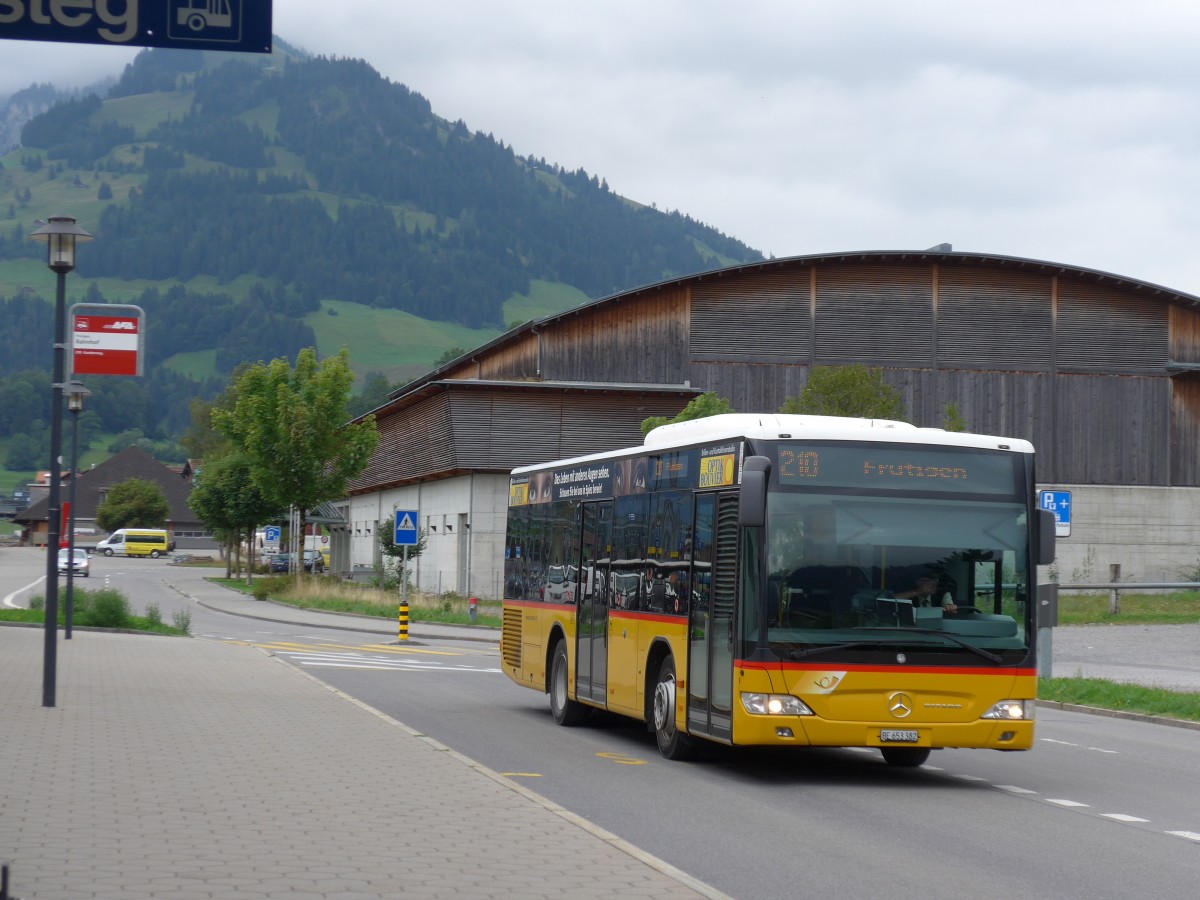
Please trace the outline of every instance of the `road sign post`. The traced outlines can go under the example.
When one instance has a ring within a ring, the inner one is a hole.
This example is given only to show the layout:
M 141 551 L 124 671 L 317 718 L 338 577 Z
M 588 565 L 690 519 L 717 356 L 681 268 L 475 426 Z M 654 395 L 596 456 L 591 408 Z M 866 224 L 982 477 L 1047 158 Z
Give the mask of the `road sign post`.
M 405 642 L 408 638 L 408 627 L 409 611 L 407 599 L 407 569 L 408 547 L 418 544 L 418 532 L 417 525 L 419 510 L 402 510 L 396 509 L 394 516 L 394 544 L 402 547 L 402 564 L 399 576 L 401 597 L 398 618 L 398 640 Z

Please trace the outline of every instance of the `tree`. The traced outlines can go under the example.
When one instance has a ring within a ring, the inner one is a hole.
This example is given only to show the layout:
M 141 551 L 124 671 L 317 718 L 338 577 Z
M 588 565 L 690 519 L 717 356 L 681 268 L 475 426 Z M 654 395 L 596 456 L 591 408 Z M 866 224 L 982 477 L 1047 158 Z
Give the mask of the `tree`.
M 405 556 L 410 567 L 413 560 L 420 555 L 427 547 L 428 532 L 424 529 L 419 529 L 417 535 L 417 543 L 407 547 L 407 555 L 404 545 L 397 545 L 394 540 L 394 519 L 380 522 L 377 526 L 377 535 L 382 555 L 392 561 L 391 566 L 395 571 L 397 581 L 399 585 L 399 578 L 409 578 L 409 571 L 401 571 L 405 564 Z M 389 565 L 385 562 L 381 576 L 381 583 L 389 577 Z
M 813 366 L 808 381 L 799 396 L 790 398 L 781 406 L 779 413 L 857 417 L 908 421 L 903 398 L 897 390 L 884 382 L 881 371 L 856 364 L 843 366 Z
M 960 413 L 958 404 L 954 403 L 950 403 L 945 407 L 944 414 L 944 418 L 943 429 L 950 432 L 965 432 L 968 426 L 965 419 Z
M 275 359 L 269 364 L 258 363 L 246 369 L 233 386 L 237 401 L 231 410 L 213 408 L 213 423 L 247 456 L 251 477 L 269 503 L 298 509 L 300 533 L 306 533 L 307 514 L 321 503 L 344 496 L 350 479 L 364 471 L 378 440 L 374 417 L 370 415 L 355 424 L 348 423 L 347 405 L 353 381 L 347 350 L 318 363 L 315 349 L 309 347 L 299 353 L 294 371 L 285 359 Z M 304 574 L 300 565 L 297 578 Z
M 169 504 L 161 486 L 153 482 L 137 478 L 131 478 L 112 487 L 97 511 L 96 522 L 101 529 L 110 532 L 125 527 L 162 528 L 169 514 Z
M 179 443 L 184 447 L 190 458 L 211 461 L 230 453 L 230 440 L 214 428 L 212 422 L 213 403 L 203 399 L 194 398 L 188 402 L 192 423 L 180 438 Z
M 48 445 L 44 432 L 37 437 L 29 434 L 17 434 L 10 440 L 5 465 L 9 470 L 19 470 L 34 469 L 44 464 L 45 458 L 49 455 L 46 451 Z
M 242 544 L 244 537 L 252 546 L 255 530 L 259 524 L 282 517 L 282 509 L 268 500 L 252 479 L 250 460 L 243 454 L 235 453 L 205 465 L 202 475 L 195 482 L 188 499 L 188 505 L 213 532 L 224 539 L 231 551 Z M 231 572 L 234 553 L 227 554 L 227 577 Z M 247 567 L 247 584 L 252 580 L 253 560 Z
M 464 355 L 467 351 L 460 347 L 456 346 L 446 350 L 434 363 L 434 369 L 438 368 Z
M 642 422 L 641 427 L 642 434 L 646 435 L 652 430 L 662 425 L 678 422 L 690 421 L 715 415 L 735 412 L 728 400 L 720 397 L 714 392 L 707 392 L 695 398 L 678 414 L 672 420 L 662 416 L 649 417 Z
M 388 400 L 390 394 L 394 389 L 384 374 L 375 371 L 369 373 L 364 380 L 361 392 L 352 399 L 348 407 L 348 411 L 351 416 L 357 416 L 383 406 Z

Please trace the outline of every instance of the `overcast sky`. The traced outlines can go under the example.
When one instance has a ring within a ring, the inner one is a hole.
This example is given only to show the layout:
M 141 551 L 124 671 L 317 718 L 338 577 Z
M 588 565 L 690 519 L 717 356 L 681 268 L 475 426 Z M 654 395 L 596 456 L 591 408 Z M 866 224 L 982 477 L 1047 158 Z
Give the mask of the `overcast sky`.
M 1193 0 L 1009 0 L 999 3 L 929 0 L 556 0 L 274 0 L 274 32 L 313 54 L 364 59 L 385 76 L 427 96 L 437 114 L 502 139 L 517 152 L 604 177 L 614 191 L 641 202 L 679 210 L 776 257 L 831 251 L 921 249 L 947 241 L 957 250 L 1022 256 L 1105 270 L 1200 295 L 1200 5 Z M 37 80 L 73 87 L 121 70 L 136 50 L 0 40 L 0 97 Z

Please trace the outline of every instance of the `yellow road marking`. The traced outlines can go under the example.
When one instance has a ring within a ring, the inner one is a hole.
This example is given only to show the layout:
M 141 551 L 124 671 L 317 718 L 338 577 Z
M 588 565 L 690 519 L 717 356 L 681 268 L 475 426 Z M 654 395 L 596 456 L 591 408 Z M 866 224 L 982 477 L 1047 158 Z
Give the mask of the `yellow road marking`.
M 646 765 L 646 760 L 630 757 L 623 754 L 607 752 L 600 752 L 595 755 L 600 758 L 609 760 L 615 763 L 623 765 Z
M 456 651 L 444 651 L 407 647 L 399 647 L 373 644 L 365 645 L 352 645 L 329 643 L 316 644 L 292 642 L 257 642 L 250 642 L 263 649 L 284 650 L 323 651 L 347 651 L 383 653 L 397 655 L 421 655 L 466 656 L 466 652 Z

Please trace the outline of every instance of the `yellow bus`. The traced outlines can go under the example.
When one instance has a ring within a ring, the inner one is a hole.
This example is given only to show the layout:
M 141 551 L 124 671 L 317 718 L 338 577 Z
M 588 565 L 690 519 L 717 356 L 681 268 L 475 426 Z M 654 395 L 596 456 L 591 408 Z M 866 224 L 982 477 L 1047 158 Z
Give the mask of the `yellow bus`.
M 730 414 L 664 426 L 650 432 L 641 447 L 514 469 L 511 478 L 505 553 L 502 668 L 517 683 L 549 694 L 552 717 L 561 725 L 577 725 L 598 709 L 645 721 L 665 758 L 686 759 L 703 740 L 731 745 L 872 747 L 894 766 L 921 766 L 934 748 L 958 747 L 1024 750 L 1032 746 L 1036 687 L 1036 566 L 1054 560 L 1053 517 L 1035 507 L 1034 448 L 1024 440 L 925 429 L 899 422 L 808 416 Z M 551 588 L 564 570 L 576 579 L 569 589 Z

